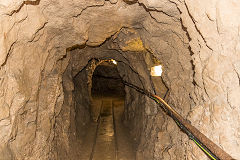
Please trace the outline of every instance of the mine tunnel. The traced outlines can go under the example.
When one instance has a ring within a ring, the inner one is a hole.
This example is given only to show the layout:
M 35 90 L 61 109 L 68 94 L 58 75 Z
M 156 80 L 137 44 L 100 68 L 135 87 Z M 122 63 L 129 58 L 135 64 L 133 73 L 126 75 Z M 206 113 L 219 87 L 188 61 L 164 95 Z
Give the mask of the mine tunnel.
M 240 3 L 236 0 L 207 1 L 193 0 L 79 0 L 0 0 L 0 148 L 0 160 L 135 160 L 219 160 L 239 159 L 240 155 L 240 55 Z
M 116 60 L 112 59 L 106 61 L 104 61 L 98 65 L 95 69 L 93 74 L 92 75 L 92 82 L 91 93 L 92 97 L 105 96 L 111 96 L 124 97 L 125 95 L 124 87 L 124 83 L 123 83 L 116 66 L 118 62 Z

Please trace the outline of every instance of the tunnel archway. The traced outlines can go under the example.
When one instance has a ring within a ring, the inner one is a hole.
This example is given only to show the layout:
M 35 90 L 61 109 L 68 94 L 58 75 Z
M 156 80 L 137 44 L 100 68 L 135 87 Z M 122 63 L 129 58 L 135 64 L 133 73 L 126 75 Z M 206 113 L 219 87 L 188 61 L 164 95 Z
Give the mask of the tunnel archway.
M 156 1 L 152 0 L 126 1 L 119 0 L 101 1 L 50 1 L 44 0 L 30 1 L 17 0 L 15 1 L 0 1 L 0 20 L 2 25 L 0 29 L 0 136 L 0 157 L 7 159 L 64 159 L 69 158 L 76 159 L 78 138 L 89 120 L 89 107 L 90 102 L 88 88 L 84 85 L 79 84 L 78 77 L 84 77 L 84 81 L 88 82 L 88 77 L 82 72 L 91 58 L 100 58 L 105 59 L 112 58 L 122 62 L 119 66 L 121 76 L 150 91 L 160 94 L 159 85 L 164 86 L 169 90 L 166 101 L 207 136 L 235 158 L 240 157 L 239 148 L 240 144 L 239 131 L 239 96 L 240 92 L 239 85 L 239 11 L 240 5 L 234 0 L 226 0 L 215 2 L 214 0 L 198 2 L 187 0 Z M 207 159 L 205 155 L 179 130 L 174 122 L 160 111 L 156 105 L 143 96 L 128 88 L 126 94 L 124 120 L 131 130 L 133 136 L 139 144 L 137 150 L 137 159 Z M 162 76 L 161 80 L 150 77 L 149 71 L 152 66 L 157 65 L 160 60 L 166 71 Z
M 117 63 L 114 59 L 103 60 L 99 60 L 93 59 L 88 63 L 92 65 L 89 65 L 87 70 L 91 68 L 93 71 L 88 72 L 88 76 L 92 78 L 91 84 L 89 84 L 91 98 L 90 111 L 90 115 L 91 119 L 88 123 L 86 129 L 85 127 L 86 133 L 82 138 L 84 143 L 80 144 L 84 147 L 79 158 L 82 159 L 101 159 L 123 159 L 130 160 L 135 159 L 135 155 L 136 155 L 134 146 L 135 143 L 130 134 L 128 129 L 123 125 L 122 121 L 124 110 L 124 100 L 125 96 L 124 85 L 117 69 Z
M 72 56 L 71 61 L 68 66 L 64 76 L 63 83 L 69 84 L 69 78 L 72 77 L 74 89 L 73 94 L 73 99 L 74 103 L 73 110 L 77 110 L 72 112 L 73 113 L 72 117 L 74 117 L 71 123 L 72 129 L 73 134 L 79 137 L 83 136 L 86 132 L 86 128 L 91 120 L 91 97 L 92 79 L 94 72 L 96 68 L 100 64 L 105 60 L 114 59 L 118 62 L 117 66 L 113 65 L 119 69 L 117 69 L 120 74 L 120 77 L 124 77 L 124 79 L 128 79 L 133 82 L 145 87 L 150 87 L 146 85 L 151 85 L 150 80 L 150 73 L 147 69 L 139 68 L 141 67 L 132 66 L 132 60 L 125 57 L 119 51 L 105 50 L 109 42 L 105 42 L 107 43 L 97 48 L 87 47 L 87 46 L 82 49 L 73 50 L 68 56 Z M 142 107 L 136 108 L 132 106 L 132 99 L 127 99 L 125 102 L 124 116 L 123 116 L 126 126 L 133 129 L 133 126 L 138 123 L 136 119 L 134 114 L 136 111 L 139 112 L 139 122 L 143 120 L 140 113 L 148 107 L 151 107 L 144 104 L 147 102 L 151 104 L 143 95 L 139 94 L 135 91 L 128 88 L 127 90 L 126 97 L 131 94 L 131 98 L 134 98 L 134 102 Z M 132 135 L 133 139 L 139 139 L 140 137 L 139 132 L 133 132 Z M 133 62 L 134 64 L 138 64 L 138 63 L 142 64 L 140 56 L 139 59 L 135 58 Z M 65 94 L 71 94 L 71 88 L 67 87 L 65 89 L 70 91 L 64 91 Z M 89 58 L 87 59 L 82 59 L 82 52 Z M 96 121 L 98 116 L 93 116 L 93 120 Z M 141 131 L 141 126 L 140 124 L 136 126 Z M 143 53 L 134 52 L 130 54 L 141 54 Z M 66 102 L 67 106 L 65 107 L 68 108 L 70 102 Z M 143 69 L 140 74 L 138 72 L 139 69 Z M 74 74 L 72 76 L 68 75 L 70 73 Z M 146 76 L 146 79 L 142 78 L 142 76 Z M 78 141 L 74 140 L 73 139 L 73 143 Z M 137 99 L 141 99 L 140 103 Z M 147 112 L 152 112 L 151 109 Z M 69 72 L 70 69 L 73 72 Z M 76 149 L 79 147 L 73 147 Z

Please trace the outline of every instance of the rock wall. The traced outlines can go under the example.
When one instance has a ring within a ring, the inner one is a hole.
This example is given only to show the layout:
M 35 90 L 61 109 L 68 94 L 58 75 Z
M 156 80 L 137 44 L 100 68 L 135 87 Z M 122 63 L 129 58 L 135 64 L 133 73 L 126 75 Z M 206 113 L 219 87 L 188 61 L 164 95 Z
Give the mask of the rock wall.
M 72 155 L 71 150 L 74 146 L 73 142 L 76 141 L 76 130 L 75 120 L 76 116 L 74 92 L 76 92 L 73 81 L 74 77 L 87 65 L 89 60 L 93 58 L 105 59 L 112 58 L 120 61 L 118 69 L 122 77 L 153 92 L 159 92 L 159 82 L 150 80 L 149 71 L 150 67 L 159 63 L 163 65 L 164 73 L 162 77 L 164 85 L 169 89 L 166 99 L 178 111 L 211 139 L 235 158 L 240 157 L 239 152 L 240 148 L 239 125 L 240 120 L 239 79 L 240 70 L 239 59 L 240 48 L 239 29 L 240 6 L 237 0 L 220 0 L 201 1 L 185 0 L 165 0 L 161 1 L 149 0 L 130 1 L 112 0 L 108 1 L 100 0 L 81 1 L 77 0 L 69 1 L 56 1 L 38 0 L 34 1 L 12 0 L 2 0 L 0 5 L 0 72 L 0 156 L 4 159 L 63 159 Z M 132 131 L 132 135 L 139 142 L 137 159 L 208 159 L 205 155 L 179 130 L 172 120 L 163 113 L 153 102 L 132 90 L 126 88 L 125 122 Z M 79 95 L 83 94 L 79 91 Z
M 1 120 L 0 124 L 1 132 L 1 157 L 20 159 L 57 159 L 53 140 L 56 134 L 65 136 L 58 138 L 64 140 L 65 149 L 69 152 L 69 147 L 68 132 L 70 123 L 69 120 L 63 121 L 60 132 L 55 132 L 56 117 L 58 117 L 59 112 L 63 111 L 61 106 L 58 106 L 58 98 L 62 97 L 62 75 L 67 65 L 62 64 L 65 60 L 66 50 L 68 51 L 79 45 L 80 46 L 86 42 L 87 45 L 99 45 L 120 28 L 124 26 L 129 26 L 137 19 L 141 19 L 142 14 L 134 15 L 125 11 L 131 11 L 131 13 L 142 13 L 144 10 L 136 5 L 128 6 L 123 2 L 116 5 L 112 5 L 108 2 L 102 1 L 90 1 L 87 3 L 79 1 L 42 1 L 35 3 L 19 1 L 1 1 L 1 25 L 1 37 L 0 43 L 1 53 L 0 57 L 1 67 L 1 107 Z M 99 22 L 99 15 L 109 18 Z M 112 23 L 115 19 L 116 14 L 119 18 L 116 23 Z M 63 114 L 68 114 L 68 119 L 71 111 L 69 108 L 69 111 Z M 125 6 L 119 12 L 118 8 Z M 100 10 L 95 13 L 95 9 Z
M 74 98 L 75 111 L 76 115 L 75 118 L 75 122 L 77 125 L 76 129 L 77 133 L 77 136 L 80 137 L 84 132 L 85 126 L 89 123 L 90 119 L 90 112 L 89 107 L 91 102 L 89 97 L 92 95 L 89 95 L 87 81 L 88 83 L 88 71 L 85 69 L 84 69 L 76 75 L 73 80 L 74 84 L 74 94 L 73 92 Z
M 188 119 L 192 121 L 194 125 L 236 159 L 240 156 L 239 151 L 239 146 L 240 142 L 239 135 L 239 108 L 240 100 L 238 95 L 240 94 L 239 89 L 239 43 L 239 28 L 240 20 L 237 18 L 240 14 L 240 4 L 236 1 L 199 1 L 186 0 L 184 5 L 178 5 L 182 13 L 183 24 L 186 28 L 190 38 L 190 47 L 191 47 L 194 70 L 194 90 L 191 94 L 192 100 L 191 111 L 189 112 Z M 195 146 L 188 147 L 187 154 L 189 159 L 194 159 L 194 157 L 200 157 L 203 159 L 202 153 L 197 150 Z
M 193 70 L 191 62 L 191 53 L 189 49 L 189 41 L 188 36 L 182 25 L 181 13 L 177 7 L 174 1 L 165 0 L 160 2 L 148 0 L 138 2 L 144 5 L 149 14 L 152 18 L 146 20 L 143 24 L 143 29 L 140 33 L 147 50 L 153 55 L 152 65 L 158 64 L 155 59 L 159 60 L 163 67 L 163 73 L 162 77 L 164 83 L 169 90 L 165 100 L 179 112 L 185 118 L 190 110 L 191 98 L 189 95 L 193 89 Z M 144 154 L 142 159 L 177 159 L 181 160 L 186 158 L 186 150 L 185 143 L 188 143 L 188 139 L 186 135 L 182 134 L 172 119 L 165 115 L 161 109 L 158 109 L 158 112 L 154 116 L 148 117 L 145 128 L 144 137 L 146 137 L 145 142 L 142 149 Z M 165 87 L 162 87 L 161 83 L 157 83 L 153 81 L 155 88 L 165 90 Z M 151 146 L 152 143 L 154 145 L 146 151 L 147 146 Z M 150 144 L 146 143 L 147 139 L 151 139 Z M 148 154 L 148 158 L 144 156 Z

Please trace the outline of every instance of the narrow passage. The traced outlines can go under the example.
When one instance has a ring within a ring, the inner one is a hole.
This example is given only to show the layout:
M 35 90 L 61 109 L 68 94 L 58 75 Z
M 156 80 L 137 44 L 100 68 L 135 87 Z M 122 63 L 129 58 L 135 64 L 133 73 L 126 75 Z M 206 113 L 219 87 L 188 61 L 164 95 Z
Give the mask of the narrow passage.
M 83 144 L 83 148 L 81 151 L 81 160 L 135 160 L 135 152 L 133 140 L 131 139 L 127 128 L 124 127 L 121 121 L 122 116 L 124 108 L 124 98 L 113 98 L 108 97 L 100 98 L 93 98 L 92 111 L 92 115 L 94 122 L 89 127 L 84 138 Z

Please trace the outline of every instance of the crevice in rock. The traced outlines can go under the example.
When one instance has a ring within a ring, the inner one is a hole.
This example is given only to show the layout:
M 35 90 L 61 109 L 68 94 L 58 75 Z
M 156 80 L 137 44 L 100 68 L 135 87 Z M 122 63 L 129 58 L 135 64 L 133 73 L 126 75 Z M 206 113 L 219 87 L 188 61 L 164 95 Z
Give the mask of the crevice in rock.
M 7 63 L 8 57 L 9 57 L 12 50 L 13 50 L 14 46 L 17 42 L 17 40 L 13 42 L 10 46 L 7 52 L 4 62 L 2 62 L 1 67 L 2 67 Z
M 23 1 L 21 5 L 15 10 L 14 10 L 10 13 L 9 13 L 5 15 L 11 16 L 16 13 L 17 13 L 21 10 L 24 5 L 39 5 L 39 4 L 41 0 L 38 0 L 34 1 Z
M 196 30 L 202 38 L 202 39 L 205 43 L 208 48 L 212 51 L 214 50 L 208 45 L 208 44 L 206 40 L 202 34 L 200 30 L 199 30 L 195 20 L 194 19 L 190 12 L 188 7 L 186 3 L 185 4 L 186 8 L 188 12 L 188 14 L 192 21 L 194 25 Z
M 102 1 L 102 4 L 100 4 L 88 6 L 82 9 L 81 12 L 73 16 L 75 18 L 77 18 L 82 15 L 83 12 L 88 9 L 91 8 L 104 6 L 105 2 L 106 1 Z

